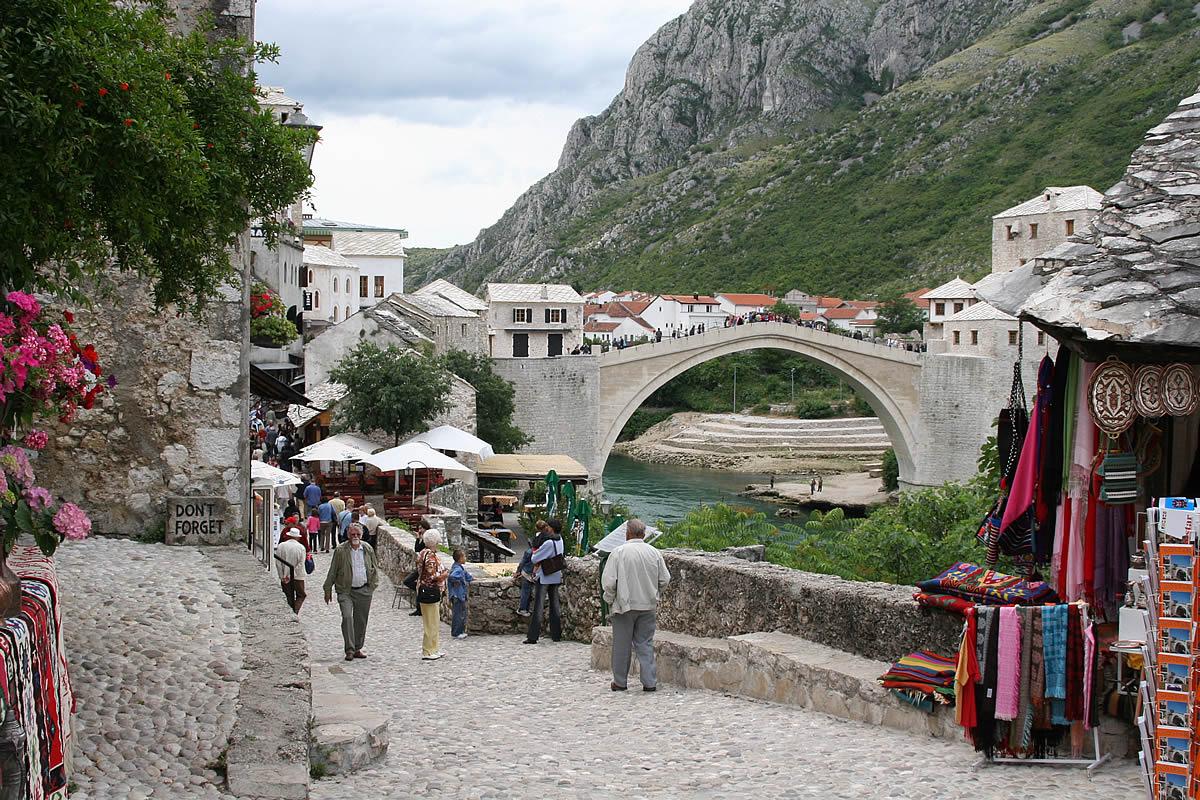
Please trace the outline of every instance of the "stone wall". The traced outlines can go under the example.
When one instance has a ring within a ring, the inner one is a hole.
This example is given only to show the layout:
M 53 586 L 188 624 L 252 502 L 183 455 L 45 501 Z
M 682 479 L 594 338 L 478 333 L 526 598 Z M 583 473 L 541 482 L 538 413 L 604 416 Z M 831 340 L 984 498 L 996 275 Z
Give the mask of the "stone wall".
M 658 616 L 659 628 L 705 638 L 721 638 L 763 631 L 780 631 L 859 656 L 888 662 L 917 649 L 929 649 L 948 654 L 956 652 L 961 629 L 961 618 L 921 607 L 911 599 L 911 586 L 846 581 L 836 577 L 802 572 L 764 562 L 749 561 L 735 555 L 666 549 L 663 553 L 673 578 L 661 600 Z M 600 624 L 599 559 L 593 557 L 568 559 L 561 597 L 564 637 L 591 643 L 593 627 Z M 519 589 L 509 577 L 491 578 L 478 575 L 471 585 L 469 633 L 515 634 L 524 632 L 528 619 L 517 616 Z M 414 560 L 411 535 L 381 527 L 378 548 L 382 567 L 392 580 L 397 583 L 411 571 Z M 448 600 L 442 607 L 443 619 L 450 620 Z
M 596 434 L 600 401 L 598 365 L 595 356 L 566 356 L 552 359 L 493 358 L 493 368 L 500 376 L 514 384 L 514 424 L 533 438 L 523 452 L 539 454 L 568 454 L 594 472 L 602 467 L 597 463 Z M 594 473 L 593 481 L 600 477 Z

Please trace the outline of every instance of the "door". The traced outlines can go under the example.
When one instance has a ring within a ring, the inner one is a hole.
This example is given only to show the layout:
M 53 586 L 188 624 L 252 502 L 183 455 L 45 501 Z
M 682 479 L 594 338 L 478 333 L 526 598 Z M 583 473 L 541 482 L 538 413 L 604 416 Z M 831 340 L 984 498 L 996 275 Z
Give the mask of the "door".
M 513 357 L 528 357 L 529 353 L 528 333 L 518 333 L 513 335 L 512 339 L 513 345 Z
M 563 351 L 563 335 L 560 333 L 552 333 L 548 335 L 548 356 L 552 357 L 562 355 Z

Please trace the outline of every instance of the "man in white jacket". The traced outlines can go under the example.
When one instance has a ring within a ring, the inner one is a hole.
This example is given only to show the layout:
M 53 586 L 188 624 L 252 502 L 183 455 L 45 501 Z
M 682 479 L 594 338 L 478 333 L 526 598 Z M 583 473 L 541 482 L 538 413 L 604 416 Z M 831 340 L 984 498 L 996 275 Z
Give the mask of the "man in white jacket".
M 613 632 L 612 663 L 613 680 L 611 684 L 612 691 L 626 691 L 632 651 L 638 657 L 643 691 L 656 691 L 656 670 L 653 642 L 656 626 L 656 610 L 660 593 L 670 581 L 670 573 L 660 552 L 644 541 L 645 524 L 637 519 L 630 519 L 626 525 L 626 543 L 611 553 L 604 567 L 602 582 L 604 599 L 611 607 L 611 623 Z

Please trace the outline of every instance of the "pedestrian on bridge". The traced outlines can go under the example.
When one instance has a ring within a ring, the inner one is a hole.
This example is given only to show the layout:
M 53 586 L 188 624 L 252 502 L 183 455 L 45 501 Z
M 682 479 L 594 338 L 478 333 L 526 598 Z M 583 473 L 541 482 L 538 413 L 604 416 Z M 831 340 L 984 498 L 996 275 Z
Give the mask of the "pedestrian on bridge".
M 646 526 L 640 519 L 630 519 L 626 524 L 626 543 L 612 552 L 605 564 L 602 581 L 603 598 L 611 607 L 612 643 L 612 691 L 626 691 L 632 655 L 637 654 L 643 691 L 656 691 L 656 667 L 653 644 L 656 627 L 656 610 L 661 591 L 668 585 L 671 577 L 660 550 L 644 542 Z

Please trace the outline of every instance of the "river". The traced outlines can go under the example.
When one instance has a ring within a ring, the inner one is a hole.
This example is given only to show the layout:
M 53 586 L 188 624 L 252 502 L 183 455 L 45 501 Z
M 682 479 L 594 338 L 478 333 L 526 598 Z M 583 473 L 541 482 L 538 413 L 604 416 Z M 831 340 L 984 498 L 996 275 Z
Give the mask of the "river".
M 628 506 L 636 516 L 651 522 L 674 522 L 702 504 L 728 503 L 739 508 L 765 512 L 772 519 L 780 506 L 757 499 L 737 496 L 750 483 L 769 483 L 770 475 L 717 470 L 642 462 L 613 452 L 609 457 L 603 476 L 605 498 Z M 793 517 L 788 522 L 800 524 L 805 518 Z

